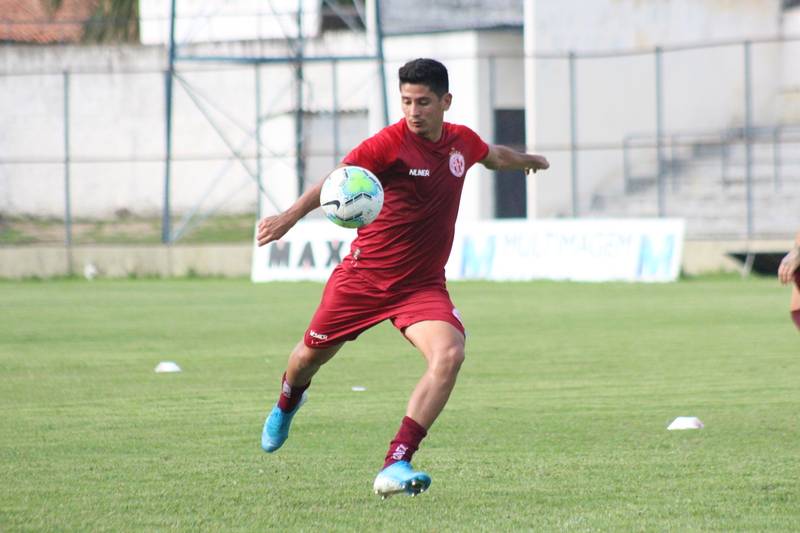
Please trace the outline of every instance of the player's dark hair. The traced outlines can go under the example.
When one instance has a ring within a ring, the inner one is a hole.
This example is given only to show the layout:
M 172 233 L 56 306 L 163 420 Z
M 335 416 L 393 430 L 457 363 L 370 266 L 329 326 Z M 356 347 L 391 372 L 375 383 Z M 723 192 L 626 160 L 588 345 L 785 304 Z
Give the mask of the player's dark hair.
M 399 69 L 399 85 L 408 84 L 425 85 L 441 99 L 445 94 L 449 92 L 449 81 L 447 69 L 442 63 L 432 59 L 421 58 L 408 62 Z

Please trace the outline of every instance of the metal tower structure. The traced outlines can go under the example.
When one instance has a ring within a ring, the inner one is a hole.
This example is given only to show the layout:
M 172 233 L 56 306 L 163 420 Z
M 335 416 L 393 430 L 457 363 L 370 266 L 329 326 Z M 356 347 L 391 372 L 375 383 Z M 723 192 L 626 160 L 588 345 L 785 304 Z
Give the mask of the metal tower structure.
M 221 170 L 173 229 L 171 191 L 175 174 L 175 100 L 178 88 L 182 89 L 216 132 L 230 153 L 228 165 L 239 164 L 258 188 L 258 210 L 261 217 L 263 203 L 267 201 L 269 209 L 279 212 L 286 208 L 275 195 L 275 187 L 264 181 L 264 157 L 277 155 L 265 142 L 263 130 L 265 122 L 275 117 L 274 104 L 284 96 L 275 93 L 288 90 L 293 93 L 293 158 L 296 178 L 296 195 L 300 195 L 309 183 L 305 146 L 309 142 L 306 120 L 310 95 L 307 73 L 309 65 L 332 64 L 331 90 L 333 94 L 332 112 L 334 157 L 340 156 L 337 90 L 337 65 L 350 62 L 372 62 L 377 69 L 382 100 L 382 122 L 387 125 L 386 90 L 379 0 L 261 0 L 258 14 L 252 14 L 259 28 L 270 25 L 272 34 L 243 40 L 233 45 L 229 42 L 215 42 L 212 38 L 198 41 L 193 38 L 207 30 L 215 16 L 219 18 L 225 3 L 221 0 L 193 0 L 193 4 L 205 3 L 201 11 L 186 15 L 180 12 L 185 0 L 170 0 L 168 51 L 165 97 L 166 129 L 166 155 L 162 225 L 162 243 L 174 243 L 217 211 L 225 200 L 209 206 L 211 193 L 225 173 Z M 224 108 L 217 99 L 204 93 L 186 74 L 190 66 L 203 69 L 248 65 L 254 69 L 255 116 L 250 124 L 243 123 Z M 264 68 L 281 65 L 293 70 L 291 86 L 277 89 L 274 78 L 264 81 Z M 345 50 L 331 50 L 324 41 L 328 30 L 347 36 L 352 45 Z M 220 120 L 236 123 L 245 139 L 237 143 L 220 124 Z M 271 95 L 272 105 L 264 106 L 263 94 Z M 255 156 L 245 156 L 245 149 L 254 150 Z M 247 20 L 248 13 L 237 13 L 241 20 Z

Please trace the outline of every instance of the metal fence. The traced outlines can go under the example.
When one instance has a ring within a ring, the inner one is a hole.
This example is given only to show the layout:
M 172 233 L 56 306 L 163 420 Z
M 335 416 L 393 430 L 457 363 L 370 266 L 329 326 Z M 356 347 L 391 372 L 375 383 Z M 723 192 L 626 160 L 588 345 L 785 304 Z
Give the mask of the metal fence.
M 262 202 L 285 208 L 305 184 L 276 177 L 301 169 L 300 175 L 320 175 L 367 135 L 366 110 L 350 104 L 358 90 L 339 97 L 334 90 L 333 102 L 323 102 L 308 93 L 301 111 L 296 104 L 296 82 L 292 66 L 256 64 L 192 66 L 173 72 L 128 66 L 107 71 L 81 67 L 60 72 L 22 72 L 0 75 L 0 123 L 6 134 L 0 144 L 0 232 L 6 235 L 5 243 L 34 242 L 178 242 L 207 222 L 239 225 L 232 238 L 213 234 L 211 238 L 252 239 L 252 227 Z M 335 62 L 306 69 L 307 75 L 318 79 L 302 83 L 307 90 L 315 84 L 345 86 L 335 79 L 340 69 L 360 70 L 353 80 L 371 84 L 377 75 L 374 65 L 342 66 Z M 173 86 L 171 105 L 167 105 L 170 78 Z
M 170 73 L 162 52 L 131 47 L 114 57 L 128 57 L 126 65 L 112 64 L 101 46 L 76 65 L 25 62 L 25 53 L 8 44 L 6 70 L 0 74 L 0 230 L 5 226 L 6 244 L 13 224 L 34 225 L 48 220 L 61 228 L 27 242 L 103 242 L 101 224 L 126 226 L 115 238 L 136 242 L 146 230 L 165 242 L 176 242 L 213 217 L 242 215 L 250 230 L 262 200 L 285 206 L 299 186 L 286 183 L 283 198 L 264 187 L 265 177 L 286 166 L 316 177 L 368 134 L 365 95 L 379 86 L 381 66 L 373 60 L 313 61 L 305 65 L 303 79 L 297 79 L 297 64 L 278 62 L 187 64 Z M 722 238 L 784 237 L 793 234 L 800 220 L 800 112 L 789 105 L 797 95 L 785 94 L 800 43 L 779 39 L 708 44 L 620 53 L 570 53 L 537 55 L 537 152 L 546 154 L 554 165 L 539 185 L 539 215 L 577 217 L 678 216 L 687 218 L 689 235 Z M 142 53 L 159 55 L 148 63 L 128 58 Z M 171 83 L 177 88 L 174 101 L 166 98 Z M 76 225 L 90 227 L 75 240 Z M 283 135 L 264 134 L 265 123 Z M 168 117 L 181 112 L 183 120 L 171 123 Z M 475 59 L 496 62 L 509 58 L 487 57 Z M 165 213 L 181 215 L 175 223 Z
M 626 53 L 585 54 L 539 57 L 537 64 L 544 65 L 548 74 L 561 71 L 558 85 L 550 93 L 556 104 L 537 108 L 538 116 L 558 113 L 569 121 L 560 131 L 561 143 L 542 142 L 538 148 L 544 152 L 562 154 L 561 160 L 569 172 L 571 210 L 558 213 L 563 216 L 647 216 L 687 218 L 689 237 L 736 238 L 791 237 L 800 222 L 800 93 L 795 64 L 800 58 L 799 39 L 765 39 L 662 48 Z

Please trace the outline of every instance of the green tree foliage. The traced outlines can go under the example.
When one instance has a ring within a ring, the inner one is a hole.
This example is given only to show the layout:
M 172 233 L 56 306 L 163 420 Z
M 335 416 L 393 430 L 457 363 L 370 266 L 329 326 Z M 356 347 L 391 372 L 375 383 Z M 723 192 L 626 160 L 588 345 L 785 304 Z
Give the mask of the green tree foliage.
M 42 3 L 47 11 L 51 15 L 56 13 L 60 8 L 63 0 L 42 0 Z
M 90 19 L 85 23 L 85 30 L 83 41 L 87 43 L 135 43 L 139 41 L 138 8 L 138 0 L 98 0 L 96 8 Z M 47 0 L 54 3 L 62 0 Z

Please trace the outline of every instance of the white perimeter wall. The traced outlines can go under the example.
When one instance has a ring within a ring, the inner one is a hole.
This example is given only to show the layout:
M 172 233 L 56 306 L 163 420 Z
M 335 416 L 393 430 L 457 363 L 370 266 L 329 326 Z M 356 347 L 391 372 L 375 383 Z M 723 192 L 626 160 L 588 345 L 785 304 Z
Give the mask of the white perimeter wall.
M 108 218 L 123 210 L 142 216 L 159 216 L 164 206 L 166 139 L 166 50 L 159 46 L 41 46 L 5 45 L 0 48 L 0 212 L 6 216 L 64 217 L 65 209 L 66 153 L 70 156 L 69 170 L 71 210 L 73 218 Z M 175 217 L 197 210 L 202 213 L 215 208 L 222 213 L 255 213 L 258 202 L 256 175 L 256 68 L 253 64 L 183 62 L 179 62 L 173 90 L 172 161 L 170 176 L 170 203 Z M 262 159 L 262 211 L 267 214 L 286 209 L 296 199 L 298 190 L 295 150 L 295 70 L 285 62 L 259 65 Z M 375 98 L 380 74 L 375 61 L 340 61 L 335 69 L 327 62 L 309 62 L 304 69 L 304 107 L 308 112 L 332 112 L 334 78 L 337 86 L 338 109 L 363 112 Z M 333 153 L 322 157 L 310 156 L 308 181 L 315 182 L 337 163 Z M 355 130 L 343 121 L 340 150 L 347 151 L 367 133 L 365 128 Z M 222 53 L 239 54 L 253 52 L 233 44 Z M 317 151 L 333 151 L 331 146 L 316 146 Z M 316 137 L 307 139 L 309 145 L 321 145 Z
M 153 215 L 162 211 L 165 143 L 164 74 L 167 55 L 162 47 L 15 46 L 0 46 L 0 159 L 24 161 L 0 166 L 0 212 L 9 215 L 64 216 L 64 71 L 70 71 L 70 132 L 73 217 L 106 217 L 123 208 Z M 648 50 L 652 47 L 793 35 L 800 31 L 800 9 L 782 16 L 779 0 L 654 0 L 646 3 L 638 0 L 527 0 L 526 9 L 533 21 L 534 87 L 528 89 L 528 115 L 534 118 L 528 136 L 538 148 L 570 144 L 568 52 Z M 183 65 L 179 69 L 186 86 L 176 82 L 171 196 L 175 213 L 187 212 L 201 203 L 231 212 L 254 212 L 257 201 L 256 185 L 242 164 L 230 155 L 232 145 L 254 170 L 255 68 L 251 65 Z M 408 59 L 425 56 L 438 58 L 449 66 L 454 103 L 445 120 L 470 126 L 489 142 L 493 142 L 493 108 L 523 108 L 526 102 L 523 36 L 518 30 L 417 35 L 387 38 L 384 46 L 390 122 L 400 119 L 396 71 Z M 640 54 L 616 58 L 580 59 L 577 66 L 578 140 L 580 144 L 617 143 L 630 133 L 655 133 L 655 87 L 653 54 Z M 743 124 L 743 62 L 741 45 L 664 54 L 665 128 L 666 132 L 732 127 Z M 295 168 L 292 69 L 286 65 L 261 66 L 264 160 L 264 214 L 287 208 L 297 195 Z M 755 124 L 800 121 L 800 44 L 753 45 L 753 99 Z M 367 129 L 349 132 L 353 138 L 365 138 L 382 125 L 383 111 L 379 98 L 379 72 L 371 62 L 340 62 L 337 75 L 340 108 L 371 110 Z M 571 215 L 571 162 L 568 150 L 545 151 L 553 167 L 531 179 L 529 214 L 541 217 Z M 582 197 L 621 181 L 620 154 L 593 150 L 582 155 L 579 161 Z M 492 175 L 477 165 L 470 173 L 461 210 L 462 220 L 489 218 L 493 215 Z M 332 109 L 333 78 L 331 65 L 307 64 L 306 109 L 323 111 Z M 257 53 L 264 43 L 207 45 L 206 52 Z M 355 53 L 362 44 L 330 36 L 313 46 Z M 322 177 L 326 163 L 318 158 L 310 183 Z M 101 162 L 80 162 L 99 157 Z M 331 156 L 330 169 L 338 162 Z
M 525 0 L 526 18 L 530 25 L 526 52 L 539 58 L 528 63 L 530 81 L 536 84 L 528 106 L 535 105 L 535 122 L 528 123 L 528 137 L 541 146 L 569 146 L 571 138 L 570 120 L 569 63 L 560 56 L 573 50 L 578 56 L 619 51 L 650 51 L 657 46 L 666 48 L 705 43 L 776 38 L 780 36 L 800 36 L 800 8 L 782 14 L 779 0 L 571 0 Z M 576 96 L 578 145 L 620 143 L 627 134 L 656 134 L 656 109 L 655 58 L 653 53 L 612 58 L 577 59 L 575 72 L 578 88 Z M 744 123 L 744 54 L 742 45 L 663 53 L 664 130 L 665 134 L 741 127 Z M 800 67 L 800 45 L 792 44 L 756 44 L 751 48 L 753 124 L 797 123 L 800 119 Z M 549 154 L 553 168 L 534 178 L 537 184 L 534 199 L 538 217 L 571 216 L 571 155 L 567 150 Z M 579 187 L 585 203 L 596 190 L 621 186 L 622 159 L 618 152 L 599 150 L 582 154 L 578 159 Z

